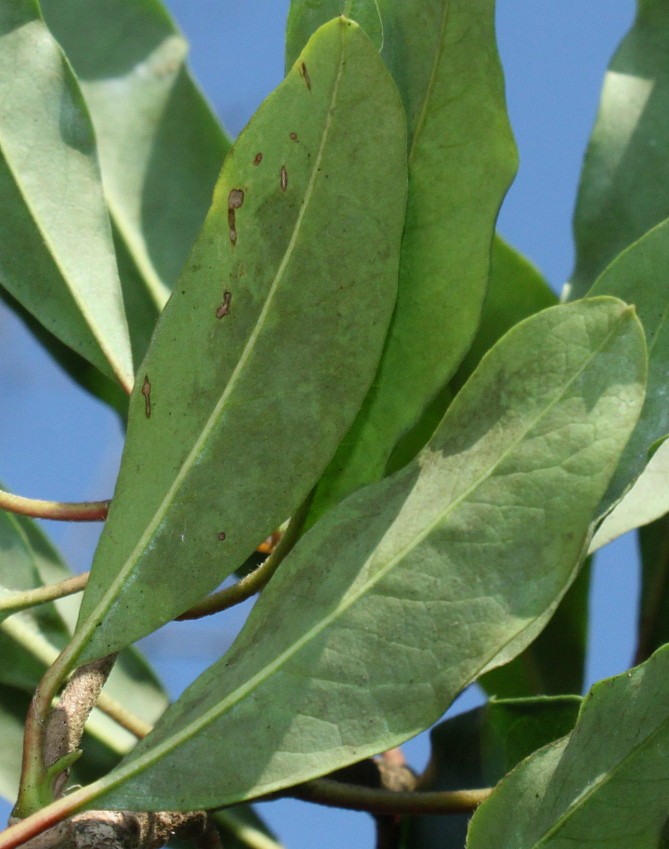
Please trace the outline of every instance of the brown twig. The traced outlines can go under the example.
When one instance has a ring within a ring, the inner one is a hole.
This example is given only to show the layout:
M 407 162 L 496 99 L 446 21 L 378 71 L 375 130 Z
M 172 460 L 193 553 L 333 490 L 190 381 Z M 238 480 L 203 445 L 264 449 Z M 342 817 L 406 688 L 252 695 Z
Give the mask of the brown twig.
M 104 521 L 108 515 L 110 500 L 90 502 L 62 502 L 28 498 L 0 490 L 0 508 L 9 512 L 35 518 L 68 521 Z
M 77 749 L 83 734 L 86 721 L 96 703 L 118 655 L 116 653 L 94 661 L 79 668 L 73 675 L 65 687 L 57 705 L 48 716 L 44 732 L 44 764 L 46 768 L 52 767 Z M 55 799 L 60 796 L 67 781 L 69 770 L 65 769 L 56 779 L 53 790 Z
M 399 792 L 342 783 L 329 779 L 316 779 L 290 789 L 286 794 L 302 800 L 327 806 L 338 807 L 384 815 L 453 814 L 472 813 L 492 792 L 492 788 L 453 791 L 415 792 Z

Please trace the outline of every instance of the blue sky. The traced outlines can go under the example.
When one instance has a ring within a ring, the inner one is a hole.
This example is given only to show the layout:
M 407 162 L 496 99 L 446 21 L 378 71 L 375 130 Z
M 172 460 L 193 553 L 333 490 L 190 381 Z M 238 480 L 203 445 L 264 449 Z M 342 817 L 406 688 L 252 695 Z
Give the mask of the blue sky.
M 596 108 L 602 77 L 612 51 L 633 18 L 633 0 L 563 0 L 559 4 L 530 0 L 498 0 L 498 39 L 506 75 L 509 109 L 520 152 L 521 168 L 501 212 L 499 230 L 541 268 L 557 291 L 570 273 L 573 257 L 571 219 L 581 160 Z M 13 317 L 2 312 L 0 319 L 2 414 L 0 418 L 0 479 L 20 494 L 65 500 L 108 497 L 111 493 L 121 448 L 121 434 L 114 416 L 75 387 L 44 355 Z M 236 135 L 267 94 L 281 81 L 283 69 L 282 33 L 289 0 L 168 0 L 169 7 L 191 43 L 191 65 L 205 92 L 229 131 Z M 625 538 L 609 547 L 599 559 L 593 596 L 594 631 L 588 668 L 589 682 L 623 671 L 632 653 L 637 587 L 635 541 Z M 371 819 L 363 815 L 327 811 L 291 801 L 262 806 L 287 846 L 298 849 L 339 847 L 342 834 L 350 847 L 373 846 Z M 202 624 L 192 645 L 183 639 L 183 625 L 173 626 L 144 643 L 175 694 L 226 647 L 241 619 L 241 611 L 222 622 Z M 88 567 L 97 534 L 94 526 L 52 526 L 48 528 L 70 562 L 80 570 Z M 420 768 L 428 750 L 423 740 L 408 747 L 414 767 Z

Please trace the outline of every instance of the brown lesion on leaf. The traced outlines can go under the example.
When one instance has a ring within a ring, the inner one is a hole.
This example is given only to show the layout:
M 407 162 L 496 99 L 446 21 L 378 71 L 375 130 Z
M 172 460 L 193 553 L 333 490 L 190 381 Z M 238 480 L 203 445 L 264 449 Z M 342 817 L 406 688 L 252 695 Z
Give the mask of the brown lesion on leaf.
M 233 189 L 229 192 L 228 199 L 228 221 L 230 232 L 230 239 L 232 244 L 235 245 L 237 240 L 236 219 L 236 210 L 242 207 L 244 200 L 244 191 L 241 189 Z
M 295 132 L 291 132 L 290 134 L 289 132 L 289 138 L 293 141 L 298 142 L 298 137 L 296 133 Z
M 285 191 L 287 190 L 288 182 L 288 176 L 287 171 L 285 165 L 282 164 L 280 174 L 280 185 L 282 190 Z
M 219 532 L 217 535 L 218 540 L 223 541 L 226 539 L 226 533 L 224 532 Z
M 253 161 L 253 165 L 256 166 L 260 164 L 262 162 L 263 156 L 262 152 L 258 152 L 255 156 L 254 160 Z
M 305 63 L 301 61 L 300 69 L 300 73 L 304 80 L 308 89 L 311 90 L 311 82 L 307 67 Z
M 216 318 L 221 319 L 225 316 L 229 314 L 230 310 L 231 294 L 229 291 L 224 292 L 223 300 L 219 306 L 216 311 Z
M 141 393 L 144 397 L 145 401 L 145 412 L 147 419 L 151 417 L 152 408 L 151 397 L 151 384 L 149 380 L 148 375 L 145 375 L 144 381 L 141 389 Z

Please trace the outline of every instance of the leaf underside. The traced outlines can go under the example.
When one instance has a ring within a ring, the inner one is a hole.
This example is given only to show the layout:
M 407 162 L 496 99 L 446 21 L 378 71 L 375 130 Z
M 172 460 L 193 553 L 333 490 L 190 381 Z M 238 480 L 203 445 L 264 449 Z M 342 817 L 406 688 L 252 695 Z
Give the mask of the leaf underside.
M 641 408 L 645 370 L 643 335 L 633 312 L 615 299 L 602 298 L 550 309 L 518 325 L 490 352 L 454 402 L 432 441 L 418 459 L 400 472 L 351 496 L 303 537 L 266 588 L 232 649 L 183 694 L 123 764 L 95 789 L 96 805 L 115 808 L 140 801 L 147 809 L 220 805 L 280 789 L 391 747 L 432 724 L 460 690 L 486 670 L 511 659 L 533 639 L 568 586 L 580 560 L 592 515 Z M 232 749 L 221 741 L 238 740 Z

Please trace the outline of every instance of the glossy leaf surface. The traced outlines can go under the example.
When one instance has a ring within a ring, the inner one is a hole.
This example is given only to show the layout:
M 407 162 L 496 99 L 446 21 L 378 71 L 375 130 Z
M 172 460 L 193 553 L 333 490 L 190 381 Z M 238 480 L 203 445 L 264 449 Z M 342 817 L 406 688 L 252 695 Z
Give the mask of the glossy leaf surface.
M 639 421 L 623 454 L 600 509 L 601 515 L 620 498 L 644 469 L 652 444 L 669 433 L 669 405 L 667 401 L 667 363 L 669 359 L 669 291 L 667 287 L 669 276 L 669 220 L 654 228 L 617 257 L 598 279 L 590 291 L 592 295 L 613 295 L 635 305 L 640 320 L 644 328 L 648 347 L 649 365 L 646 399 Z
M 122 765 L 94 789 L 104 807 L 123 807 L 132 799 L 151 808 L 211 807 L 279 789 L 387 749 L 431 725 L 459 692 L 486 670 L 508 661 L 535 637 L 570 582 L 587 539 L 590 520 L 642 404 L 645 358 L 642 331 L 630 307 L 606 298 L 550 309 L 518 325 L 492 349 L 454 402 L 426 450 L 404 470 L 351 496 L 303 536 L 262 594 L 233 647 L 182 695 Z M 220 741 L 240 741 L 232 749 Z
M 126 300 L 136 300 L 129 308 L 130 324 L 146 325 L 134 328 L 135 355 L 140 362 L 158 314 L 180 272 L 209 208 L 213 187 L 230 144 L 185 66 L 187 44 L 158 0 L 42 0 L 43 17 L 73 66 L 95 126 L 106 200 L 139 279 L 132 280 L 132 269 L 121 269 Z
M 666 834 L 669 788 L 665 779 L 669 744 L 669 650 L 666 646 L 641 667 L 595 685 L 583 703 L 577 725 L 569 737 L 542 750 L 521 764 L 498 788 L 491 798 L 478 809 L 470 827 L 467 849 L 497 849 L 501 846 L 522 849 L 541 847 L 587 846 L 593 849 L 654 849 L 664 845 L 660 837 Z
M 3 200 L 0 221 L 0 283 L 53 334 L 129 390 L 132 385 L 134 370 L 110 225 L 104 200 L 93 129 L 75 78 L 60 49 L 41 20 L 36 0 L 14 0 L 0 5 L 0 194 Z
M 233 571 L 307 496 L 359 408 L 376 368 L 395 299 L 399 248 L 406 197 L 406 146 L 404 117 L 396 89 L 374 47 L 354 23 L 339 19 L 319 30 L 286 80 L 268 99 L 233 147 L 217 186 L 213 208 L 158 328 L 131 401 L 128 435 L 117 487 L 84 597 L 78 640 L 90 643 L 83 657 L 101 656 L 131 642 L 184 611 Z
M 402 438 L 396 446 L 386 466 L 386 474 L 394 472 L 412 460 L 433 434 L 455 395 L 475 369 L 483 355 L 512 327 L 520 321 L 540 310 L 556 304 L 557 299 L 540 273 L 529 261 L 500 237 L 496 235 L 493 244 L 488 286 L 479 328 L 468 352 L 449 384 L 431 401 L 416 424 Z
M 471 346 L 450 383 L 454 395 L 461 388 L 477 366 L 483 356 L 505 333 L 522 320 L 544 309 L 557 304 L 558 299 L 541 272 L 525 257 L 497 234 L 494 240 L 492 249 L 489 280 L 479 326 Z
M 488 280 L 490 253 L 498 207 L 516 169 L 516 152 L 506 113 L 502 72 L 496 50 L 493 0 L 427 0 L 417 14 L 413 4 L 394 0 L 378 0 L 384 30 L 383 56 L 401 92 L 409 123 L 409 190 L 397 305 L 379 370 L 370 393 L 352 430 L 347 434 L 317 490 L 312 507 L 312 520 L 359 486 L 382 477 L 389 457 L 400 437 L 416 423 L 422 412 L 455 371 L 476 333 Z
M 452 718 L 436 726 L 431 732 L 431 758 L 421 787 L 426 790 L 459 790 L 463 788 L 480 788 L 494 786 L 505 774 L 533 752 L 570 732 L 576 721 L 581 699 L 573 697 L 562 697 L 493 701 L 484 706 Z M 451 815 L 411 817 L 406 823 L 402 849 L 463 849 L 471 815 Z
M 669 144 L 669 7 L 664 0 L 642 0 L 637 5 L 636 21 L 614 55 L 605 78 L 598 115 L 586 154 L 580 184 L 574 224 L 577 254 L 576 266 L 572 279 L 571 297 L 583 297 L 598 276 L 617 255 L 652 227 L 669 216 L 669 173 L 666 163 L 666 151 Z
M 365 32 L 378 50 L 381 50 L 383 43 L 383 26 L 380 15 L 377 0 L 292 0 L 289 11 L 286 27 L 286 70 L 289 71 L 312 34 L 322 25 L 337 16 L 343 15 L 355 21 Z

